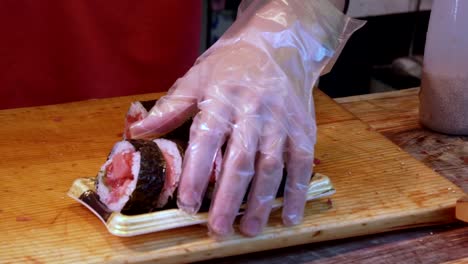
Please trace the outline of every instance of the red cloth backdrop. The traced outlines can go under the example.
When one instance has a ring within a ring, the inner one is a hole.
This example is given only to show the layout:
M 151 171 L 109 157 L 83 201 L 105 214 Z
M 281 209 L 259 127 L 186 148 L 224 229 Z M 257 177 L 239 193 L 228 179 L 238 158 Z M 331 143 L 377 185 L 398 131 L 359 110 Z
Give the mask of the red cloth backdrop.
M 165 91 L 192 66 L 199 52 L 202 5 L 200 0 L 138 0 L 0 0 L 0 109 L 59 103 L 86 99 Z

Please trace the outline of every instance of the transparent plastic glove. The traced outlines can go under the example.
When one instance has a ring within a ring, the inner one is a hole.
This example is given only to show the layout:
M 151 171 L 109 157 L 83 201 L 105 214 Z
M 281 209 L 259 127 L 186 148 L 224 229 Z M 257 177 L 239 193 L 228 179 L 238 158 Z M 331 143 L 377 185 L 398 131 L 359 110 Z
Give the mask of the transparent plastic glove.
M 239 18 L 218 42 L 201 56 L 183 78 L 179 79 L 166 95 L 159 100 L 146 118 L 130 127 L 131 138 L 139 138 L 163 134 L 177 127 L 188 118 L 194 116 L 190 134 L 190 142 L 185 154 L 182 176 L 178 192 L 178 207 L 187 212 L 196 213 L 199 209 L 210 178 L 216 153 L 227 142 L 227 147 L 224 154 L 220 177 L 216 184 L 215 195 L 210 208 L 208 225 L 211 235 L 221 237 L 230 234 L 233 230 L 232 226 L 249 184 L 253 183 L 248 198 L 246 212 L 241 221 L 240 229 L 243 234 L 254 236 L 261 232 L 268 220 L 272 203 L 279 187 L 285 165 L 287 170 L 282 217 L 284 225 L 294 225 L 301 222 L 306 200 L 306 192 L 311 175 L 316 137 L 316 129 L 312 91 L 313 85 L 319 76 L 333 60 L 349 36 L 364 23 L 345 16 L 326 0 L 300 1 L 270 0 L 245 2 L 241 4 Z

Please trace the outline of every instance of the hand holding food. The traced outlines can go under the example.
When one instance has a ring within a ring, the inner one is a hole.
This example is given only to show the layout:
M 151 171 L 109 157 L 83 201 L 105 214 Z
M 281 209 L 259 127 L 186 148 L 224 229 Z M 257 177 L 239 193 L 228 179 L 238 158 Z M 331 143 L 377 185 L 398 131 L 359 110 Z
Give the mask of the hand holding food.
M 195 213 L 199 210 L 212 173 L 217 153 L 226 145 L 220 176 L 217 180 L 214 199 L 209 212 L 209 227 L 212 235 L 223 236 L 231 233 L 233 223 L 249 184 L 251 184 L 246 213 L 242 218 L 240 230 L 247 235 L 257 235 L 266 224 L 283 174 L 283 167 L 286 166 L 287 176 L 284 192 L 283 222 L 287 225 L 299 224 L 302 220 L 307 188 L 312 172 L 316 128 L 312 95 L 312 86 L 345 40 L 360 24 L 346 17 L 327 1 L 259 1 L 242 4 L 240 17 L 218 42 L 201 56 L 193 68 L 173 86 L 167 95 L 159 100 L 146 118 L 130 126 L 130 137 L 135 138 L 147 138 L 165 134 L 180 125 L 190 117 L 194 117 L 190 132 L 190 140 L 186 151 L 178 193 L 178 206 L 186 212 Z

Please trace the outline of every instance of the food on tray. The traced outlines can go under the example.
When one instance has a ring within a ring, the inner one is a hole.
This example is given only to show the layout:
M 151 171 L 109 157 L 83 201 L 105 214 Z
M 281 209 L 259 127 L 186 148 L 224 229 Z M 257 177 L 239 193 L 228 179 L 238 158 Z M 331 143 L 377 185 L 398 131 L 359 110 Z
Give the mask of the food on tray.
M 191 119 L 161 138 L 129 139 L 129 129 L 132 124 L 145 118 L 156 101 L 150 101 L 132 102 L 125 119 L 125 129 L 122 141 L 116 143 L 110 153 L 107 160 L 102 166 L 97 176 L 96 183 L 96 192 L 101 203 L 112 212 L 119 212 L 126 215 L 142 214 L 164 209 L 177 208 L 176 202 L 177 190 L 182 171 L 183 156 L 188 144 Z M 219 150 L 213 163 L 212 174 L 200 210 L 205 212 L 209 207 L 210 203 L 221 168 L 222 160 L 222 150 Z M 284 176 L 278 190 L 277 197 L 282 197 L 285 182 Z M 244 198 L 245 203 L 250 188 Z M 282 175 L 287 175 L 285 170 Z
M 128 214 L 136 214 L 150 212 L 157 206 L 167 175 L 167 163 L 161 150 L 155 142 L 147 140 L 127 140 L 116 143 L 109 156 L 99 172 L 97 178 L 97 184 L 96 189 L 101 201 L 111 210 Z
M 190 126 L 190 121 L 161 138 L 151 139 L 127 139 L 130 125 L 146 117 L 156 101 L 145 101 L 141 102 L 132 102 L 125 119 L 125 127 L 124 140 L 116 143 L 110 153 L 107 160 L 102 166 L 97 176 L 96 190 L 100 200 L 106 207 L 112 211 L 130 215 L 146 213 L 166 208 L 176 208 L 175 196 L 182 172 L 182 159 L 187 145 Z M 216 179 L 220 172 L 222 157 L 221 150 L 216 155 L 213 167 L 210 185 L 207 191 L 205 203 L 209 203 Z
M 128 110 L 125 118 L 124 131 L 123 135 L 124 139 L 130 138 L 129 130 L 130 126 L 136 122 L 141 120 L 148 116 L 149 112 L 156 102 L 156 100 L 149 100 L 147 101 L 140 101 L 132 102 Z M 177 141 L 179 145 L 185 146 L 189 139 L 190 127 L 193 119 L 189 119 L 179 127 L 170 132 L 164 136 L 164 138 Z M 152 137 L 148 135 L 148 138 L 153 139 L 157 136 Z
M 157 138 L 129 139 L 128 130 L 131 125 L 147 116 L 155 101 L 132 102 L 125 119 L 125 132 L 122 140 L 115 143 L 107 158 L 96 177 L 88 177 L 76 179 L 68 192 L 69 196 L 86 207 L 98 217 L 106 226 L 110 233 L 119 236 L 132 236 L 187 226 L 206 223 L 208 218 L 208 211 L 221 169 L 223 148 L 219 150 L 213 162 L 212 173 L 199 213 L 195 215 L 188 215 L 177 209 L 177 191 L 182 172 L 183 157 L 189 141 L 189 132 L 192 121 L 191 119 L 169 133 Z M 309 186 L 307 197 L 307 201 L 332 195 L 335 191 L 328 177 L 319 174 L 314 176 Z M 282 197 L 285 184 L 284 176 L 278 190 L 277 197 Z M 272 208 L 281 208 L 282 198 L 274 200 Z M 245 213 L 245 206 L 240 206 L 239 214 Z M 249 188 L 244 197 L 243 202 L 247 201 Z

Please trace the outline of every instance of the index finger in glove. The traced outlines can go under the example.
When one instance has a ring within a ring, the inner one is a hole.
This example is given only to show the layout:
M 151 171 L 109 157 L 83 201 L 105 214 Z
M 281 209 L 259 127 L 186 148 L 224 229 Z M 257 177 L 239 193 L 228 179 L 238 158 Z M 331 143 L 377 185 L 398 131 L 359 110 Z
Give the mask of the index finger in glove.
M 178 194 L 178 207 L 186 212 L 193 214 L 197 212 L 201 206 L 204 195 L 210 179 L 211 174 L 217 153 L 224 142 L 229 126 L 225 118 L 230 119 L 230 115 L 223 105 L 212 101 L 206 103 L 202 103 L 202 110 L 195 117 L 191 127 L 189 146 L 186 151 Z
M 196 68 L 192 68 L 184 77 L 178 80 L 168 93 L 168 94 L 160 98 L 152 109 L 147 117 L 131 125 L 129 129 L 131 138 L 135 138 L 156 137 L 166 133 L 178 127 L 179 126 L 190 117 L 194 115 L 197 110 L 197 102 L 201 95 L 197 86 L 198 82 L 197 80 L 200 78 Z
M 228 235 L 233 232 L 232 226 L 246 192 L 248 186 L 254 174 L 254 169 L 255 157 L 257 152 L 258 136 L 258 130 L 260 126 L 257 121 L 258 117 L 252 116 L 244 116 L 237 120 L 233 128 L 224 158 L 222 172 L 218 186 L 209 213 L 208 227 L 212 236 L 219 237 L 223 237 Z

